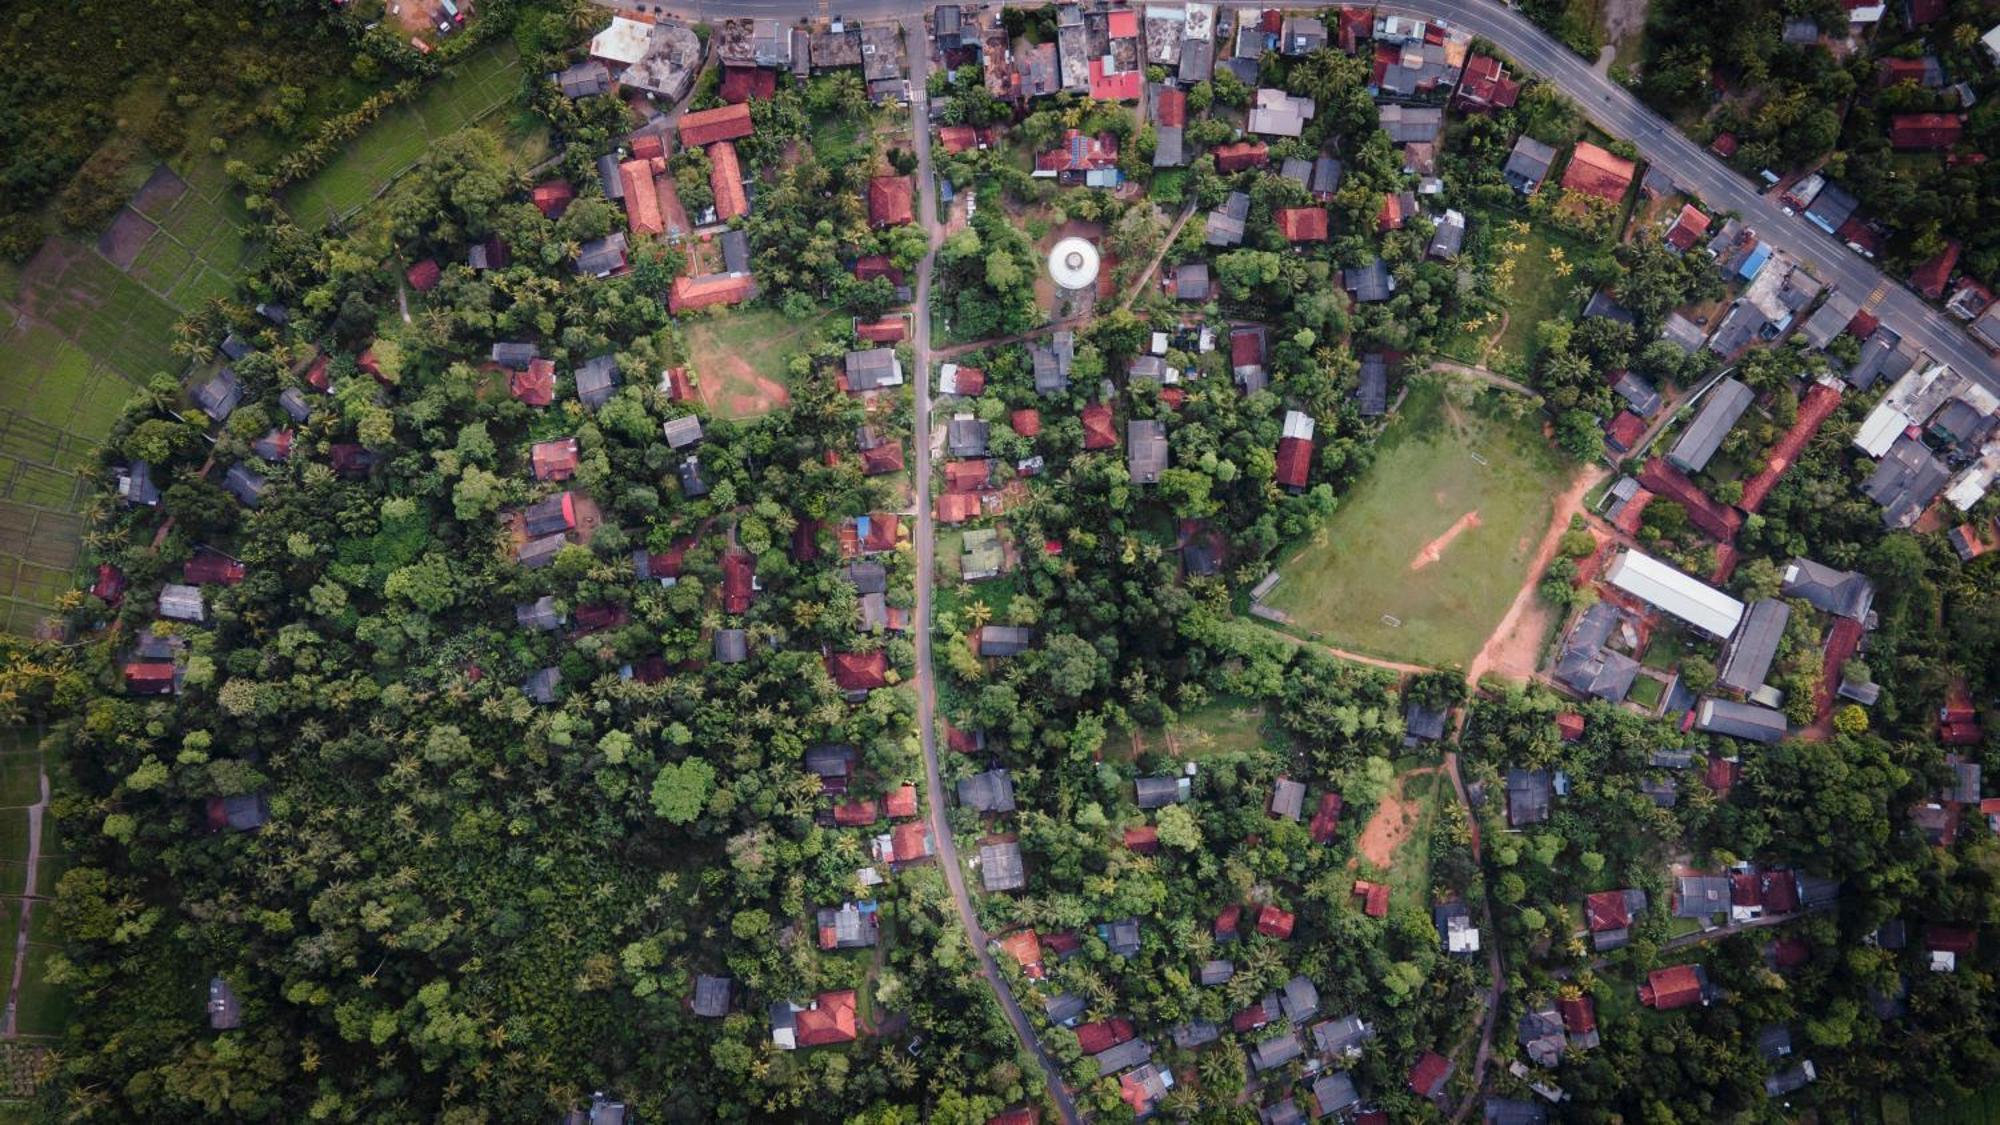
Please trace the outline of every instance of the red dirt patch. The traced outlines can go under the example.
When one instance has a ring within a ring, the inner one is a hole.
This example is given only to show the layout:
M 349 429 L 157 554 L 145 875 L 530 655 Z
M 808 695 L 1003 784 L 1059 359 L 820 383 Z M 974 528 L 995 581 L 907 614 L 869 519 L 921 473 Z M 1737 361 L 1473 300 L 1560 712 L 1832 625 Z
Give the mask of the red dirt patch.
M 712 413 L 728 418 L 741 419 L 759 416 L 789 404 L 789 392 L 783 385 L 760 374 L 747 362 L 736 356 L 723 355 L 710 358 L 704 369 L 696 370 L 700 377 L 699 392 L 704 403 Z
M 1520 683 L 1531 680 L 1538 666 L 1542 643 L 1552 620 L 1552 609 L 1537 595 L 1538 584 L 1559 549 L 1562 536 L 1568 529 L 1571 515 L 1580 510 L 1583 496 L 1607 474 L 1602 470 L 1581 472 L 1556 500 L 1551 521 L 1529 565 L 1522 584 L 1498 626 L 1474 658 L 1468 671 L 1468 681 L 1476 685 L 1482 676 L 1490 672 Z
M 1403 775 L 1392 790 L 1386 794 L 1366 825 L 1356 847 L 1358 860 L 1386 873 L 1393 865 L 1396 851 L 1411 836 L 1420 813 L 1420 804 L 1403 796 L 1403 791 L 1409 779 L 1429 774 L 1434 770 L 1426 766 Z
M 120 270 L 129 270 L 142 249 L 157 229 L 156 224 L 129 206 L 120 210 L 117 216 L 100 235 L 97 241 L 97 251 Z
M 167 166 L 163 164 L 156 167 L 147 180 L 128 202 L 131 207 L 150 218 L 163 217 L 188 190 L 188 184 Z
M 1444 550 L 1458 537 L 1468 530 L 1481 526 L 1478 510 L 1466 512 L 1441 535 L 1422 548 L 1409 564 L 1408 569 L 1413 572 L 1420 570 L 1439 561 Z

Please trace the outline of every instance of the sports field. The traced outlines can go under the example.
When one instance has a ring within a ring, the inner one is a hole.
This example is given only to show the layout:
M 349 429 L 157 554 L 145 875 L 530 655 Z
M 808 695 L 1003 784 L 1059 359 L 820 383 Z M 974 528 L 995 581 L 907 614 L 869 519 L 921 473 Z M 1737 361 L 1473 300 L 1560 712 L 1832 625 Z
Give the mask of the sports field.
M 1375 466 L 1311 540 L 1283 557 L 1277 569 L 1283 578 L 1265 603 L 1290 616 L 1294 630 L 1319 634 L 1328 645 L 1426 664 L 1468 663 L 1497 624 L 1517 591 L 1546 526 L 1561 482 L 1559 458 L 1539 434 L 1539 415 L 1513 420 L 1488 409 L 1489 392 L 1474 405 L 1462 406 L 1448 398 L 1441 383 L 1428 377 L 1415 383 L 1381 438 Z
M 395 177 L 423 157 L 432 141 L 472 124 L 513 99 L 520 90 L 519 55 L 511 40 L 502 40 L 474 52 L 413 101 L 390 109 L 363 131 L 342 152 L 313 175 L 283 192 L 282 203 L 300 226 L 313 227 L 347 217 L 370 200 Z
M 694 320 L 687 329 L 688 362 L 704 402 L 717 417 L 740 419 L 758 417 L 789 402 L 787 365 L 789 358 L 818 336 L 827 323 L 821 319 L 794 320 L 772 309 L 748 309 Z

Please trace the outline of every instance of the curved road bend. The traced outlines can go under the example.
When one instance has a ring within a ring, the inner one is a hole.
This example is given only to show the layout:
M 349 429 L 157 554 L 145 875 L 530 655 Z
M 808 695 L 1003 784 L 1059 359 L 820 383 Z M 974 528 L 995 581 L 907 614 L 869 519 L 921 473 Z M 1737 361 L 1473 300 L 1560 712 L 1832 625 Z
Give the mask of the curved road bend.
M 1045 1076 L 1049 1093 L 1066 1125 L 1080 1125 L 1082 1119 L 1064 1083 L 1063 1071 L 1045 1050 L 988 949 L 988 938 L 978 920 L 945 811 L 946 797 L 939 764 L 935 726 L 936 697 L 931 619 L 936 560 L 932 505 L 931 438 L 932 429 L 930 319 L 929 301 L 935 255 L 943 234 L 935 199 L 925 87 L 929 69 L 927 32 L 920 14 L 907 14 L 901 19 L 911 64 L 912 113 L 920 220 L 928 234 L 930 247 L 918 266 L 912 322 L 915 398 L 914 431 L 916 491 L 916 667 L 920 739 L 924 758 L 930 822 L 939 861 L 978 967 L 1022 1045 L 1035 1056 Z

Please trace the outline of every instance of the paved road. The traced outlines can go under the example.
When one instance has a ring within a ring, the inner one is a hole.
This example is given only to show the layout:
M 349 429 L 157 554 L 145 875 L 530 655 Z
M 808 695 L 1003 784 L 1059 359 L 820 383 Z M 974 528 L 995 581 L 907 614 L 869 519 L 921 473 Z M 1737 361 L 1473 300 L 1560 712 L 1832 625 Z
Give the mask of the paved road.
M 947 801 L 939 764 L 936 731 L 936 698 L 931 621 L 936 566 L 932 503 L 931 437 L 932 427 L 932 362 L 929 301 L 936 249 L 944 239 L 934 192 L 930 136 L 923 96 L 928 69 L 927 39 L 921 15 L 907 14 L 902 21 L 910 56 L 912 90 L 917 99 L 913 112 L 920 221 L 928 233 L 930 248 L 918 266 L 913 322 L 915 404 L 916 550 L 916 657 L 919 731 L 925 763 L 930 822 L 941 866 L 967 938 L 983 976 L 1024 1048 L 1036 1057 L 1065 1125 L 1079 1125 L 1081 1118 L 1065 1086 L 1061 1069 L 1048 1055 L 988 949 L 988 937 L 980 926 L 946 815 Z
M 1425 0 L 1421 4 L 1379 6 L 1383 13 L 1440 18 L 1493 42 L 1520 65 L 1551 82 L 1577 103 L 1582 113 L 1612 136 L 1629 139 L 1643 156 L 1713 208 L 1735 212 L 1766 241 L 1809 264 L 1816 275 L 1862 303 L 1888 325 L 1932 355 L 2000 392 L 2000 360 L 1976 343 L 1960 325 L 1839 242 L 1797 216 L 1785 216 L 1776 201 L 1760 195 L 1749 182 L 1639 102 L 1637 98 L 1512 9 L 1491 0 Z M 829 7 L 805 0 L 699 0 L 666 4 L 666 10 L 702 19 L 749 15 L 790 20 L 825 16 Z M 831 7 L 854 19 L 900 16 L 909 18 L 933 6 L 926 0 L 845 0 Z M 1265 6 L 1264 0 L 1224 0 L 1222 7 L 1253 9 Z

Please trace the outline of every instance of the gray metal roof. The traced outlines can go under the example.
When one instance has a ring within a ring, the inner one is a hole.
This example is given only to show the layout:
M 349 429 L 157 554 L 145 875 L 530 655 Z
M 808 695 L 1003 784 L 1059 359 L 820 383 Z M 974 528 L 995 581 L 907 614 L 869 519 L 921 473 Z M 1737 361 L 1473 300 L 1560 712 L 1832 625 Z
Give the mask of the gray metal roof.
M 1775 598 L 1767 598 L 1751 604 L 1737 630 L 1726 645 L 1717 681 L 1720 686 L 1747 695 L 1763 685 L 1790 618 L 1790 605 Z
M 1249 1054 L 1252 1065 L 1259 1071 L 1267 1071 L 1299 1057 L 1304 1053 L 1303 1044 L 1296 1032 L 1287 1032 L 1281 1035 L 1258 1042 Z
M 1698 705 L 1694 727 L 1699 731 L 1764 743 L 1776 742 L 1784 737 L 1787 727 L 1784 714 L 1771 708 L 1713 698 L 1703 698 Z
M 1128 471 L 1133 483 L 1147 484 L 1156 483 L 1167 464 L 1169 455 L 1165 424 L 1161 421 L 1136 419 L 1128 422 Z
M 695 1015 L 706 1018 L 721 1018 L 727 1014 L 731 1002 L 732 984 L 730 978 L 703 974 L 697 976 L 691 1009 Z
M 1271 815 L 1298 821 L 1302 814 L 1305 792 L 1305 786 L 1300 782 L 1281 777 L 1277 779 L 1268 806 Z
M 1800 598 L 1824 612 L 1860 621 L 1868 617 L 1875 589 L 1869 579 L 1857 572 L 1839 570 L 1799 556 L 1786 564 L 1781 590 L 1785 596 Z
M 960 804 L 982 813 L 1000 813 L 1013 812 L 1016 808 L 1013 784 L 1009 772 L 1004 769 L 993 769 L 961 781 L 957 787 Z
M 1018 843 L 1005 842 L 980 846 L 979 864 L 983 888 L 990 892 L 1019 890 L 1025 887 L 1025 875 L 1023 859 Z
M 1746 385 L 1732 378 L 1725 378 L 1710 391 L 1699 413 L 1682 433 L 1667 455 L 1667 460 L 1687 473 L 1694 474 L 1702 471 L 1754 399 L 1754 392 Z
M 1543 822 L 1548 817 L 1553 797 L 1553 775 L 1546 769 L 1528 770 L 1510 768 L 1506 774 L 1507 818 L 1509 825 L 1514 827 Z
M 576 369 L 575 380 L 579 400 L 585 405 L 593 409 L 600 407 L 609 400 L 618 380 L 619 370 L 614 355 L 606 354 L 590 358 Z

